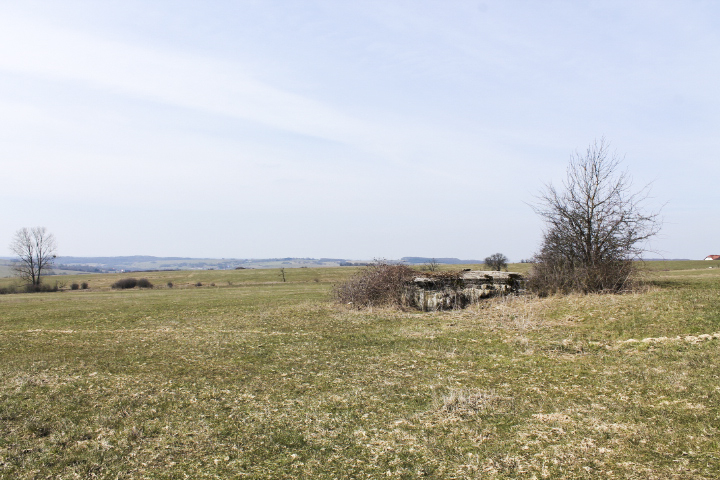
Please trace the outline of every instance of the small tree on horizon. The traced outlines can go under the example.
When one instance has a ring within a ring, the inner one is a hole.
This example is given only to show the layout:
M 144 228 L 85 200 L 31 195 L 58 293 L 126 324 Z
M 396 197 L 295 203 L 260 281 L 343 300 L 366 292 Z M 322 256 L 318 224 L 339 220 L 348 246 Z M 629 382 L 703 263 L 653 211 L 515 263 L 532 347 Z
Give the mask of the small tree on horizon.
M 497 271 L 503 270 L 501 269 L 507 269 L 508 259 L 504 254 L 500 253 L 496 253 L 484 259 L 484 264 L 492 270 Z
M 18 258 L 13 263 L 12 268 L 21 279 L 25 281 L 28 285 L 35 287 L 41 284 L 42 277 L 52 266 L 56 258 L 56 242 L 53 234 L 47 232 L 46 227 L 35 227 L 31 228 L 22 228 L 16 232 L 10 245 L 10 249 Z
M 439 263 L 434 257 L 427 262 L 423 265 L 423 269 L 427 271 L 433 272 L 437 271 L 439 266 Z

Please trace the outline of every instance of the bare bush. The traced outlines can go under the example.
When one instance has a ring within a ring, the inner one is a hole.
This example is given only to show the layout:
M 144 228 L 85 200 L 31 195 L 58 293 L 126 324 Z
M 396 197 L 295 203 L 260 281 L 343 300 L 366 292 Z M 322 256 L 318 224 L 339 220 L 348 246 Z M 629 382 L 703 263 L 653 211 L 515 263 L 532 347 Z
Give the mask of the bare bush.
M 135 278 L 126 278 L 117 281 L 111 285 L 111 288 L 116 289 L 131 289 L 136 287 L 143 288 L 153 288 L 153 284 L 146 278 L 137 279 Z
M 64 288 L 64 284 L 60 283 L 56 281 L 54 285 L 44 284 L 45 283 L 39 284 L 26 284 L 24 288 L 26 293 L 38 293 L 57 292 Z
M 17 293 L 17 287 L 13 285 L 12 285 L 4 287 L 0 287 L 0 295 L 5 294 L 13 294 Z
M 635 264 L 632 260 L 622 260 L 609 261 L 596 265 L 587 265 L 577 264 L 561 257 L 554 257 L 546 252 L 541 252 L 538 256 L 537 261 L 530 270 L 526 284 L 527 288 L 541 296 L 557 293 L 564 293 L 577 292 L 581 293 L 602 292 L 619 292 L 633 288 L 636 284 L 637 272 Z
M 112 284 L 110 288 L 117 289 L 131 289 L 136 287 L 138 283 L 137 279 L 133 278 L 124 278 L 126 279 L 121 279 Z
M 336 301 L 358 308 L 374 306 L 402 306 L 404 302 L 406 286 L 418 272 L 405 265 L 391 264 L 384 261 L 377 261 L 359 271 L 348 280 L 333 287 L 332 294 Z
M 434 257 L 427 262 L 423 265 L 422 270 L 425 271 L 434 272 L 438 271 L 439 267 L 439 263 Z
M 614 154 L 609 154 L 609 145 L 602 139 L 588 147 L 584 155 L 576 153 L 571 159 L 562 191 L 549 184 L 538 197 L 539 202 L 533 209 L 547 222 L 540 251 L 536 255 L 528 279 L 528 288 L 540 294 L 575 292 L 618 292 L 628 287 L 635 273 L 633 260 L 638 259 L 645 250 L 646 241 L 660 231 L 661 223 L 659 213 L 646 211 L 645 204 L 649 194 L 649 186 L 634 192 L 629 174 L 620 170 L 620 159 Z

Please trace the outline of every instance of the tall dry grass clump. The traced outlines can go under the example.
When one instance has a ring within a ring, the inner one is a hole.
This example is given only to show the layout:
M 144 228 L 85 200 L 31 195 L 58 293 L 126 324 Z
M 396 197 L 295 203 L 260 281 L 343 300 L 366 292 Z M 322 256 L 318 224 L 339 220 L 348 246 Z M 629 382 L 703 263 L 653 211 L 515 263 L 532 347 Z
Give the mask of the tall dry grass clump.
M 345 282 L 335 285 L 332 290 L 332 296 L 337 302 L 350 305 L 355 308 L 378 306 L 400 306 L 404 305 L 405 292 L 407 285 L 418 272 L 405 265 L 392 264 L 382 261 L 377 261 L 359 271 Z

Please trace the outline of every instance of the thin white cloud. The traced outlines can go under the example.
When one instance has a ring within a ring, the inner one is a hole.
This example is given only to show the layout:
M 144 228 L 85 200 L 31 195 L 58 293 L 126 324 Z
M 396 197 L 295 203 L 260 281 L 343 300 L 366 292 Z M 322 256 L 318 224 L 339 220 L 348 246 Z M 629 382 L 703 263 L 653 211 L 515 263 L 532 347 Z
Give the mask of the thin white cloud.
M 37 22 L 4 16 L 0 18 L 0 70 L 41 76 L 56 80 L 79 82 L 90 87 L 176 106 L 203 110 L 223 115 L 246 119 L 287 131 L 339 141 L 348 141 L 362 126 L 359 122 L 313 100 L 281 90 L 255 80 L 234 63 L 178 52 L 148 48 L 106 40 L 82 33 L 65 30 Z
M 35 20 L 4 15 L 0 19 L 0 70 L 71 83 L 100 91 L 183 108 L 193 109 L 250 121 L 278 130 L 344 144 L 391 162 L 422 168 L 426 158 L 443 155 L 448 163 L 465 157 L 473 150 L 478 151 L 479 138 L 504 137 L 506 132 L 484 127 L 469 139 L 466 132 L 452 132 L 436 124 L 426 124 L 398 113 L 374 111 L 369 118 L 353 116 L 321 101 L 281 89 L 255 79 L 251 72 L 236 62 L 177 51 L 108 40 L 82 32 L 66 30 Z M 481 149 L 491 155 L 495 153 L 488 142 Z

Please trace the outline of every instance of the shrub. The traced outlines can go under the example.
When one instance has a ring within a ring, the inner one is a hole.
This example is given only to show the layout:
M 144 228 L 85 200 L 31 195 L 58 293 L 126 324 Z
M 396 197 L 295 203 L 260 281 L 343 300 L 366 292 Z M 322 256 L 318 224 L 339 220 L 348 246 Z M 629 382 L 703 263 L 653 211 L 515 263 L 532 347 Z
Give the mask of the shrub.
M 198 281 L 199 282 L 196 282 L 195 286 L 197 287 L 201 287 L 202 285 L 202 283 Z
M 81 286 L 77 283 L 72 283 L 70 287 L 72 291 L 73 290 L 78 290 L 80 287 Z
M 137 279 L 133 278 L 128 278 L 124 279 L 121 279 L 112 284 L 110 288 L 117 289 L 128 289 L 135 288 L 138 283 Z
M 532 267 L 527 278 L 527 288 L 541 296 L 546 296 L 551 294 L 577 292 L 587 293 L 592 292 L 616 292 L 634 288 L 637 270 L 634 262 L 627 260 L 606 261 L 595 265 L 576 265 L 564 258 L 559 258 L 546 253 L 541 253 Z
M 81 289 L 83 289 L 84 290 L 89 288 L 89 286 L 87 282 L 82 282 L 81 285 Z
M 29 284 L 25 286 L 25 291 L 28 293 L 37 293 L 58 292 L 62 286 L 56 281 L 54 285 L 42 284 L 37 284 L 35 285 Z
M 332 294 L 336 301 L 358 308 L 373 306 L 402 306 L 404 302 L 404 296 L 408 283 L 418 272 L 405 265 L 397 265 L 389 264 L 383 261 L 377 261 L 358 272 L 348 280 L 333 287 Z
M 33 284 L 29 284 L 22 286 L 11 285 L 9 286 L 0 288 L 0 294 L 12 294 L 25 292 L 28 293 L 38 293 L 57 292 L 64 288 L 65 286 L 64 282 L 56 282 L 51 285 L 42 283 L 34 285 Z
M 172 282 L 167 282 L 167 287 L 169 288 L 173 288 L 173 286 L 174 286 Z
M 137 284 L 139 288 L 153 288 L 153 284 L 146 278 L 142 278 L 138 280 Z

